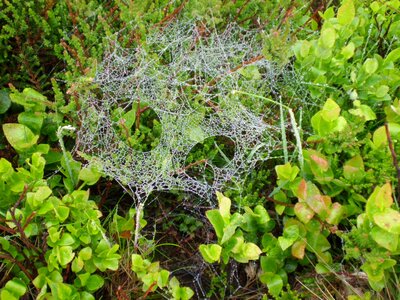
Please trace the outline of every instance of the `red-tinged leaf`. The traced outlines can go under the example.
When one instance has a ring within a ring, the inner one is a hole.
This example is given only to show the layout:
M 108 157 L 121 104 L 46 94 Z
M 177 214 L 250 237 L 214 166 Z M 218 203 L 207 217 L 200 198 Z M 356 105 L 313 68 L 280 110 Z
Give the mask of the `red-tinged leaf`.
M 329 196 L 319 195 L 315 195 L 312 197 L 308 197 L 307 199 L 307 203 L 311 209 L 319 215 L 323 217 L 327 217 L 324 215 L 328 214 L 331 204 L 331 199 Z
M 323 171 L 327 171 L 329 167 L 329 162 L 323 157 L 316 154 L 312 154 L 310 157 Z
M 391 233 L 396 234 L 400 234 L 400 214 L 399 212 L 395 210 L 390 208 L 386 208 L 383 212 L 379 212 L 374 215 L 373 218 L 376 224 L 380 227 Z
M 383 247 L 392 252 L 396 251 L 398 244 L 398 239 L 399 235 L 397 234 L 391 233 L 377 226 L 375 226 L 371 229 L 370 234 L 372 238 L 379 246 Z
M 131 232 L 132 231 L 124 231 L 120 233 L 119 237 L 126 239 L 130 239 L 132 235 Z
M 329 215 L 326 219 L 326 221 L 330 224 L 334 225 L 338 225 L 342 219 L 345 213 L 345 207 L 340 204 L 340 203 L 334 202 L 329 213 Z
M 294 211 L 298 219 L 305 224 L 307 224 L 313 217 L 315 213 L 314 212 L 306 203 L 296 203 L 295 208 L 294 206 Z
M 297 241 L 292 245 L 291 252 L 292 256 L 301 260 L 302 259 L 304 258 L 306 245 L 306 241 L 304 240 L 299 240 L 301 241 Z
M 367 202 L 366 208 L 366 212 L 369 217 L 372 218 L 376 213 L 381 212 L 387 208 L 391 207 L 392 203 L 393 205 L 392 191 L 391 184 L 387 183 L 381 187 L 376 187 L 375 189 L 369 198 Z
M 364 173 L 364 166 L 362 157 L 359 154 L 346 162 L 343 167 L 343 174 L 346 179 L 351 180 L 358 179 L 362 179 L 362 177 Z
M 305 201 L 307 197 L 307 182 L 303 179 L 302 179 L 299 185 L 298 190 L 297 196 L 299 199 L 300 200 Z

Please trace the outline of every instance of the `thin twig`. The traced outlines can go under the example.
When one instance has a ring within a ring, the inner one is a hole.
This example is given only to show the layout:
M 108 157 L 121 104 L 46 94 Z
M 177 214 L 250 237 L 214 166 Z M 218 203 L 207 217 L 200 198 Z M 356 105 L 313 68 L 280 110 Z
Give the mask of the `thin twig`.
M 151 292 L 153 287 L 157 284 L 156 280 L 155 282 L 153 282 L 147 290 L 146 292 L 141 299 L 143 299 L 143 300 L 147 298 L 147 297 L 150 293 Z
M 165 17 L 160 21 L 157 23 L 153 25 L 153 28 L 164 24 L 165 23 L 169 23 L 167 22 L 171 21 L 177 17 L 177 16 L 181 11 L 184 7 L 188 1 L 189 0 L 184 0 L 179 7 L 178 7 L 170 14 Z
M 22 263 L 17 260 L 10 255 L 4 253 L 0 253 L 0 258 L 3 259 L 8 260 L 13 263 L 15 263 L 28 278 L 32 281 L 34 280 L 36 276 L 32 275 L 25 267 Z
M 238 22 L 237 21 L 243 10 L 248 4 L 251 0 L 247 0 L 240 8 L 236 15 L 234 19 L 234 22 Z
M 205 164 L 209 161 L 206 159 L 202 159 L 200 160 L 199 160 L 195 162 L 191 163 L 186 166 L 182 168 L 177 170 L 176 173 L 179 174 L 180 174 L 184 172 L 188 169 L 194 166 L 201 164 Z
M 395 167 L 397 174 L 397 178 L 398 182 L 397 187 L 397 199 L 400 199 L 400 168 L 398 162 L 396 153 L 394 149 L 393 142 L 390 133 L 388 123 L 385 123 L 385 129 L 388 141 L 388 145 L 390 150 L 393 162 L 394 167 Z M 398 207 L 398 202 L 397 205 Z
M 266 196 L 263 196 L 265 199 L 274 203 L 280 205 L 287 207 L 294 207 L 295 205 L 291 203 L 287 203 L 280 201 L 274 199 L 274 198 Z

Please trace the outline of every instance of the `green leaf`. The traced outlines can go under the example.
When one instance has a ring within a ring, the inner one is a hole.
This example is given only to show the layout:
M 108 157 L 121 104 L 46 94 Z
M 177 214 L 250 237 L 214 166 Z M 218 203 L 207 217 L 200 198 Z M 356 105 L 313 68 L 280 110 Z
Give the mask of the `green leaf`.
M 91 275 L 87 280 L 85 285 L 88 291 L 92 292 L 96 291 L 101 288 L 104 284 L 104 278 L 96 274 L 95 275 Z
M 364 175 L 364 165 L 362 157 L 358 154 L 346 162 L 345 163 L 343 167 L 343 174 L 345 178 L 349 180 L 353 180 L 362 179 Z
M 222 249 L 222 247 L 217 244 L 215 244 L 203 245 L 203 244 L 199 246 L 199 248 L 200 252 L 204 260 L 209 263 L 213 263 L 219 261 Z
M 187 300 L 192 298 L 194 294 L 193 290 L 188 287 L 179 287 L 173 289 L 172 294 L 174 300 Z
M 9 300 L 19 300 L 20 298 L 21 297 L 17 297 L 13 295 L 10 291 L 6 289 L 2 289 L 0 293 L 0 299 Z
M 385 126 L 381 126 L 374 132 L 373 137 L 373 142 L 375 146 L 376 147 L 380 147 L 386 145 L 387 145 L 388 141 Z M 388 123 L 388 126 L 391 137 L 399 137 L 400 135 L 400 124 L 396 123 Z
M 341 54 L 346 60 L 351 58 L 352 57 L 353 57 L 355 49 L 355 46 L 353 42 L 350 42 L 349 44 L 342 48 L 341 53 Z
M 376 58 L 368 58 L 364 63 L 364 65 L 363 66 L 366 72 L 371 75 L 372 74 L 376 72 L 378 68 L 379 64 Z
M 35 210 L 42 207 L 40 206 L 43 205 L 44 200 L 45 200 L 52 194 L 52 190 L 47 186 L 40 186 L 37 190 L 36 192 L 28 192 L 26 195 L 27 202 L 31 208 Z
M 365 121 L 375 120 L 376 119 L 376 115 L 372 109 L 367 105 L 361 105 L 359 100 L 355 100 L 354 103 L 355 109 L 349 109 L 349 112 L 354 115 L 364 118 Z
M 12 299 L 18 299 L 26 293 L 27 289 L 26 285 L 21 279 L 14 277 L 14 278 L 8 281 L 5 285 L 1 292 L 1 296 L 0 298 L 5 300 Z
M 340 114 L 341 109 L 340 109 L 339 105 L 333 100 L 334 99 L 328 98 L 323 107 L 322 111 L 322 115 L 321 115 L 324 120 L 330 122 L 337 120 Z
M 375 215 L 376 213 L 381 212 L 388 208 L 393 204 L 392 191 L 391 184 L 387 183 L 381 187 L 376 187 L 370 197 L 368 198 L 366 206 L 366 212 L 369 218 L 372 219 Z
M 138 254 L 132 254 L 131 258 L 132 266 L 131 265 L 132 270 L 136 273 L 140 273 L 146 270 L 146 267 L 144 259 Z
M 34 135 L 32 131 L 26 126 L 22 124 L 11 123 L 3 124 L 3 131 L 5 136 L 12 147 L 18 151 L 22 152 L 27 150 L 36 144 L 39 137 L 38 135 Z
M 265 284 L 267 285 L 270 294 L 275 297 L 278 297 L 283 287 L 283 281 L 280 275 L 269 273 L 265 273 L 260 276 L 260 281 Z
M 385 64 L 393 63 L 398 62 L 396 61 L 400 59 L 400 48 L 395 48 L 397 49 L 392 50 L 387 56 L 384 61 L 384 65 Z
M 292 166 L 289 161 L 288 163 L 287 163 L 283 165 L 279 165 L 275 167 L 275 170 L 279 179 L 283 181 L 292 181 L 295 179 L 299 172 L 300 171 L 298 167 L 296 166 L 292 167 Z
M 235 213 L 231 218 L 231 219 L 228 225 L 225 226 L 223 230 L 223 235 L 220 242 L 221 245 L 228 241 L 235 233 L 237 228 L 238 227 L 243 223 L 244 219 L 244 217 L 238 213 Z
M 311 45 L 311 43 L 310 42 L 306 40 L 301 40 L 303 41 L 300 41 L 301 46 L 300 47 L 300 55 L 305 58 L 306 57 L 307 57 L 310 51 Z
M 307 243 L 306 249 L 307 249 L 312 252 L 317 254 L 320 255 L 331 248 L 331 246 L 329 242 L 324 235 L 318 232 L 307 232 L 307 237 L 306 235 Z
M 60 222 L 63 222 L 68 218 L 70 210 L 69 207 L 68 207 L 61 205 L 55 208 L 54 209 L 55 213 Z
M 260 259 L 260 263 L 262 271 L 266 273 L 277 273 L 278 271 L 282 266 L 283 265 L 281 260 L 278 258 L 266 256 L 262 256 Z
M 88 185 L 92 185 L 96 183 L 100 178 L 102 176 L 101 169 L 98 164 L 89 164 L 87 167 L 83 168 L 79 171 L 78 179 L 83 181 Z
M 320 216 L 320 217 L 325 218 L 327 217 L 331 204 L 331 199 L 329 196 L 317 194 L 313 194 L 315 195 L 309 195 L 306 200 L 306 202 L 310 208 Z
M 385 85 L 381 85 L 375 90 L 374 94 L 375 94 L 377 98 L 384 98 L 384 101 L 388 93 L 390 88 L 388 87 L 390 86 Z
M 299 233 L 299 229 L 298 225 L 293 225 L 284 229 L 283 234 L 283 236 L 281 236 L 278 238 L 278 242 L 283 251 L 284 250 L 285 250 L 291 246 L 292 246 L 295 241 L 300 237 Z
M 397 211 L 393 209 L 389 208 L 385 208 L 383 212 L 377 212 L 373 215 L 373 219 L 378 226 L 387 231 L 394 234 L 400 234 L 400 213 Z
M 217 236 L 219 240 L 221 239 L 224 233 L 224 229 L 225 225 L 224 221 L 219 210 L 210 210 L 206 212 L 206 216 L 213 226 Z
M 398 244 L 398 234 L 394 234 L 387 231 L 386 230 L 376 226 L 375 226 L 371 229 L 370 234 L 372 238 L 376 243 L 382 247 L 386 248 L 388 250 L 393 252 L 396 251 Z
M 31 129 L 35 134 L 39 134 L 43 124 L 44 118 L 42 113 L 36 112 L 23 112 L 18 115 L 18 123 L 25 125 Z
M 78 255 L 83 260 L 87 260 L 91 259 L 92 255 L 92 249 L 90 247 L 86 247 L 82 249 L 81 249 Z
M 71 267 L 71 268 L 74 273 L 78 273 L 79 272 L 83 269 L 84 265 L 84 264 L 83 260 L 79 257 L 75 257 L 72 262 Z
M 138 103 L 136 102 L 132 105 L 132 109 L 127 112 L 124 114 L 123 114 L 121 119 L 125 120 L 123 121 L 121 121 L 125 124 L 126 128 L 131 129 L 134 123 L 135 124 L 137 109 Z
M 59 240 L 57 241 L 57 245 L 60 246 L 68 246 L 73 245 L 76 241 L 74 237 L 70 234 L 66 232 L 64 232 Z
M 160 288 L 166 287 L 168 285 L 168 281 L 170 274 L 170 272 L 166 270 L 161 270 L 158 275 L 157 284 Z
M 2 90 L 0 90 L 0 114 L 4 114 L 8 110 L 11 105 L 11 101 L 9 95 L 6 91 Z
M 248 263 L 250 259 L 251 260 L 258 260 L 261 253 L 262 253 L 261 249 L 255 244 L 253 243 L 243 243 L 240 248 L 240 249 L 237 253 L 233 253 L 232 256 L 235 260 L 241 263 Z
M 24 106 L 25 110 L 40 111 L 45 111 L 46 107 L 46 104 L 50 104 L 45 96 L 42 95 L 38 92 L 31 88 L 25 88 L 22 93 L 18 92 L 17 91 L 10 94 L 11 101 L 18 104 Z
M 320 39 L 322 44 L 325 48 L 333 48 L 334 45 L 336 40 L 336 33 L 334 28 L 322 28 Z
M 72 261 L 75 255 L 75 254 L 73 251 L 71 246 L 63 246 L 59 247 L 56 247 L 55 251 L 56 251 L 58 262 L 63 266 L 65 266 Z
M 331 271 L 327 265 L 323 263 L 317 263 L 315 267 L 315 270 L 317 274 L 326 274 L 331 272 Z
M 338 10 L 337 17 L 339 24 L 344 25 L 346 25 L 351 24 L 355 16 L 355 8 L 354 4 L 352 0 L 344 0 L 342 4 Z
M 61 230 L 56 226 L 52 226 L 54 227 L 50 227 L 48 230 L 50 240 L 52 243 L 56 243 L 59 239 L 61 234 Z
M 222 193 L 218 192 L 216 192 L 217 198 L 218 199 L 219 211 L 223 219 L 225 224 L 228 224 L 231 215 L 230 212 L 231 204 L 231 200 L 227 197 L 225 197 Z
M 256 65 L 250 65 L 239 69 L 238 72 L 242 75 L 247 79 L 250 79 L 257 80 L 261 79 L 261 76 L 258 69 Z

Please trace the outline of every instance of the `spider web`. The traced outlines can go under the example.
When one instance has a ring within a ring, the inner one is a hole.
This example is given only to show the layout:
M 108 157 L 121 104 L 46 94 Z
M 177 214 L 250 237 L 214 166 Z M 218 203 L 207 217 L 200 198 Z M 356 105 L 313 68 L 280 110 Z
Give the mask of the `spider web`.
M 148 35 L 142 45 L 136 48 L 123 48 L 115 42 L 110 43 L 110 49 L 99 66 L 93 82 L 94 88 L 87 94 L 81 95 L 83 102 L 80 114 L 82 123 L 77 135 L 81 152 L 91 155 L 91 160 L 100 164 L 106 174 L 115 179 L 132 193 L 140 203 L 144 202 L 153 191 L 165 191 L 178 190 L 196 194 L 204 199 L 210 199 L 216 191 L 225 189 L 228 182 L 230 186 L 240 186 L 258 161 L 267 159 L 280 143 L 280 127 L 270 120 L 276 119 L 277 108 L 258 101 L 247 101 L 245 106 L 241 95 L 231 93 L 236 89 L 260 95 L 279 94 L 282 78 L 293 76 L 288 70 L 283 71 L 262 56 L 262 47 L 257 32 L 246 31 L 235 25 L 229 25 L 222 34 L 191 23 L 176 22 L 161 30 Z M 133 111 L 138 102 L 144 103 L 155 112 L 161 124 L 161 135 L 156 146 L 151 151 L 141 151 L 132 147 L 121 132 L 121 123 L 126 122 L 127 113 Z M 234 142 L 234 154 L 223 167 L 206 160 L 202 162 L 203 166 L 212 169 L 213 181 L 209 182 L 190 176 L 186 158 L 195 145 L 210 137 L 224 136 Z

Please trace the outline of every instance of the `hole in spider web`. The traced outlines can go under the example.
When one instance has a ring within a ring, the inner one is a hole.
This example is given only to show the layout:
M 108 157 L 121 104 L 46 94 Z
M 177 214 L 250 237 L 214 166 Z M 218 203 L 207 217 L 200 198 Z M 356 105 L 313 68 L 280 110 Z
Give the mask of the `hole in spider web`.
M 195 144 L 188 154 L 185 163 L 186 166 L 185 173 L 195 179 L 210 184 L 212 184 L 214 180 L 214 172 L 215 168 L 221 169 L 228 165 L 234 157 L 235 149 L 235 144 L 233 140 L 225 136 L 213 136 L 205 139 L 200 143 Z

